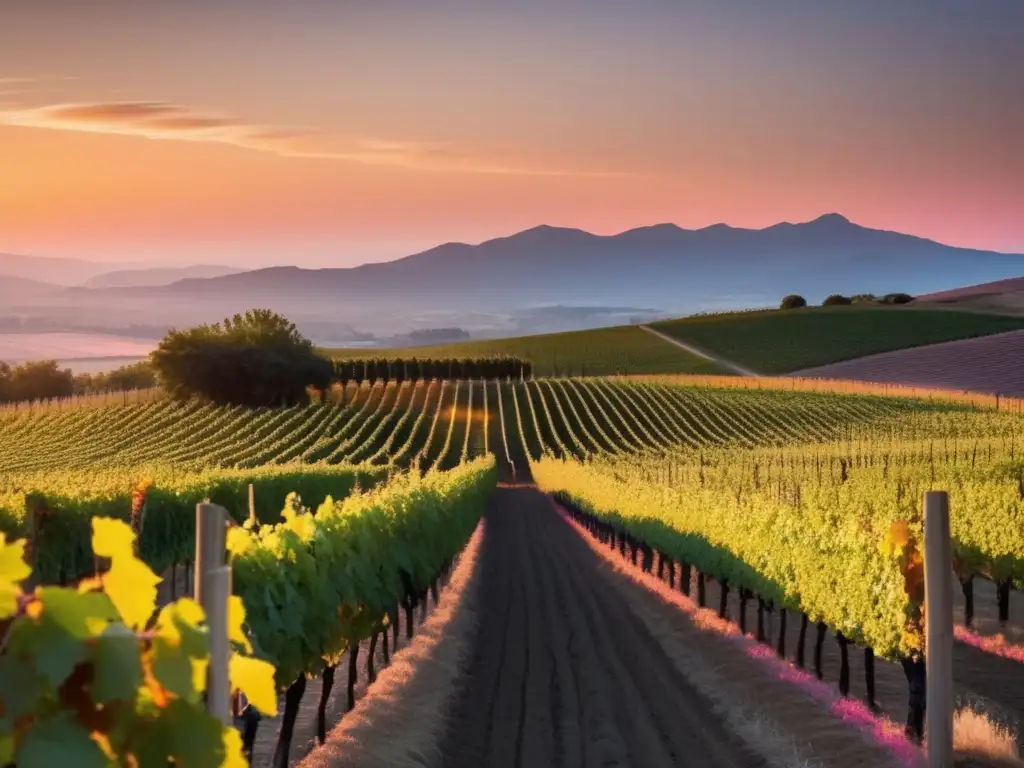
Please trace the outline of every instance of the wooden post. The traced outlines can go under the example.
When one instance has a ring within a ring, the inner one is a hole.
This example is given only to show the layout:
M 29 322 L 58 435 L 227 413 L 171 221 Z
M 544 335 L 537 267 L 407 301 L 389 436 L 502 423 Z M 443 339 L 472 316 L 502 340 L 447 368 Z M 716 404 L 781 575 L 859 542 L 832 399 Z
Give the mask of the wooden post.
M 195 598 L 205 611 L 210 638 L 211 654 L 207 677 L 207 711 L 226 724 L 230 723 L 228 668 L 230 649 L 227 637 L 227 608 L 231 588 L 230 567 L 225 564 L 226 530 L 227 512 L 223 507 L 208 503 L 199 503 L 196 508 L 196 553 L 194 571 Z
M 210 643 L 210 659 L 206 694 L 207 700 L 207 710 L 225 725 L 231 725 L 229 667 L 231 653 L 228 638 L 228 623 L 227 610 L 231 587 L 231 566 L 224 565 L 206 572 L 204 578 L 207 583 L 205 587 L 206 594 L 209 598 L 209 607 L 205 606 Z
M 926 669 L 926 725 L 928 762 L 929 768 L 953 768 L 953 702 L 952 669 L 953 631 L 951 567 L 952 559 L 948 496 L 944 491 L 928 491 L 925 495 L 924 563 L 925 567 Z
M 255 526 L 258 521 L 257 520 L 255 505 L 254 486 L 250 483 L 248 487 L 248 518 L 251 525 Z

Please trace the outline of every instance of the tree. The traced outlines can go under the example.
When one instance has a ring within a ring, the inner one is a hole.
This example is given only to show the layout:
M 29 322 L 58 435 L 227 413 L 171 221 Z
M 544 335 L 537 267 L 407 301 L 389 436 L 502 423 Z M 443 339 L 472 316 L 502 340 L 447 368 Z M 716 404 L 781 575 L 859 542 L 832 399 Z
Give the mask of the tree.
M 56 360 L 45 360 L 26 363 L 12 367 L 0 362 L 0 400 L 13 401 L 47 399 L 68 397 L 74 393 L 74 377 L 71 369 L 59 369 Z
M 792 294 L 786 296 L 782 301 L 780 307 L 781 309 L 786 310 L 806 307 L 807 303 L 803 296 Z
M 196 396 L 216 402 L 256 406 L 297 404 L 306 400 L 308 386 L 322 391 L 329 386 L 332 375 L 331 362 L 317 355 L 311 342 L 300 334 L 294 324 L 270 310 L 252 310 L 212 325 L 203 325 L 183 331 L 171 331 L 151 355 L 152 364 L 164 388 L 174 397 L 185 398 Z
M 834 294 L 827 297 L 823 302 L 823 306 L 839 306 L 850 305 L 853 303 L 850 298 L 840 294 Z
M 156 375 L 149 361 L 143 361 L 123 366 L 109 372 L 92 374 L 84 373 L 74 376 L 74 388 L 76 393 L 81 394 L 100 392 L 116 392 L 150 388 L 156 386 Z
M 883 304 L 905 304 L 913 301 L 913 296 L 905 293 L 891 293 L 885 295 L 882 299 Z
M 851 299 L 853 304 L 863 304 L 878 303 L 878 298 L 873 294 L 856 294 Z

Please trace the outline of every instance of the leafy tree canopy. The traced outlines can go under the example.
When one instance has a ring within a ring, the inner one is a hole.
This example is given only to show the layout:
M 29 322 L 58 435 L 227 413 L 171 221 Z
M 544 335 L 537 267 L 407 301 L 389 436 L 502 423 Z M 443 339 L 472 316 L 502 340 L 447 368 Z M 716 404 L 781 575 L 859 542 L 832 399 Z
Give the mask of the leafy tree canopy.
M 838 306 L 849 305 L 853 303 L 852 299 L 846 296 L 839 294 L 834 294 L 827 297 L 823 302 L 823 306 Z
M 70 369 L 60 369 L 55 360 L 41 360 L 13 366 L 0 362 L 0 402 L 9 402 L 27 400 L 48 399 L 70 396 L 73 392 L 73 375 Z
M 802 308 L 807 306 L 807 302 L 805 298 L 799 295 L 791 294 L 784 297 L 781 303 L 780 308 L 784 310 L 789 309 Z
M 299 403 L 306 399 L 308 388 L 324 389 L 330 385 L 332 369 L 330 362 L 316 354 L 313 346 L 288 319 L 269 310 L 257 309 L 233 316 L 219 323 L 203 325 L 186 330 L 171 330 L 151 355 L 151 362 L 163 387 L 174 397 L 183 398 L 196 396 L 216 402 L 256 406 L 285 405 Z

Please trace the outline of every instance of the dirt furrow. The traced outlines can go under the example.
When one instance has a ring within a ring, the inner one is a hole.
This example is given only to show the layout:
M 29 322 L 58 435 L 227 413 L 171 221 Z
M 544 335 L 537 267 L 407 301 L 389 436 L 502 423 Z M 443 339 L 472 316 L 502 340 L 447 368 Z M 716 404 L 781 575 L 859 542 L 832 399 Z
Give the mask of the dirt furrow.
M 544 495 L 530 488 L 501 488 L 487 514 L 489 536 L 482 557 L 483 612 L 474 651 L 442 745 L 442 764 L 451 768 L 467 766 L 756 766 L 762 764 L 711 714 L 709 704 L 693 689 L 619 592 L 610 588 L 611 574 L 573 530 L 559 518 Z

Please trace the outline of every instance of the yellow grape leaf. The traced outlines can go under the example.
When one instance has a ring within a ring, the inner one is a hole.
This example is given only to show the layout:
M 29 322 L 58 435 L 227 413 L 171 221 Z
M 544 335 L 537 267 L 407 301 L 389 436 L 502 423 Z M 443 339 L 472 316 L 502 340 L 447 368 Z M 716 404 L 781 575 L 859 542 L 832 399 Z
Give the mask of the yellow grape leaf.
M 133 557 L 132 546 L 135 536 L 129 525 L 122 521 L 111 518 L 93 517 L 92 522 L 93 535 L 92 540 L 94 554 L 103 557 L 116 558 L 122 556 Z
M 198 692 L 202 692 L 206 690 L 207 682 L 207 673 L 209 665 L 209 658 L 191 658 L 192 674 L 192 682 L 194 690 Z
M 131 556 L 120 555 L 112 559 L 112 566 L 103 578 L 105 591 L 127 626 L 134 629 L 144 625 L 152 615 L 156 607 L 157 585 L 161 580 L 152 570 L 141 561 Z
M 249 768 L 248 761 L 244 758 L 241 734 L 235 727 L 224 727 L 223 732 L 224 758 L 221 764 L 220 768 Z
M 890 556 L 897 555 L 901 555 L 909 544 L 912 538 L 909 526 L 906 521 L 895 521 L 890 526 L 880 548 L 882 552 Z
M 245 620 L 245 609 L 242 599 L 238 596 L 232 594 L 229 598 L 228 609 L 228 633 L 229 641 L 240 645 L 245 649 L 247 653 L 251 653 L 252 649 L 251 645 L 243 627 Z
M 227 530 L 226 548 L 231 554 L 238 555 L 245 554 L 253 548 L 253 543 L 252 536 L 247 529 L 233 526 Z
M 232 689 L 239 689 L 263 716 L 272 717 L 277 714 L 277 697 L 274 682 L 275 666 L 265 661 L 232 653 L 229 666 L 229 673 Z
M 21 593 L 20 582 L 30 575 L 31 570 L 24 560 L 25 540 L 19 540 L 7 545 L 4 535 L 0 532 L 0 619 L 5 619 L 17 613 L 17 598 Z
M 90 577 L 82 580 L 78 585 L 78 594 L 84 594 L 102 589 L 103 582 L 102 578 L 97 577 L 95 578 Z

